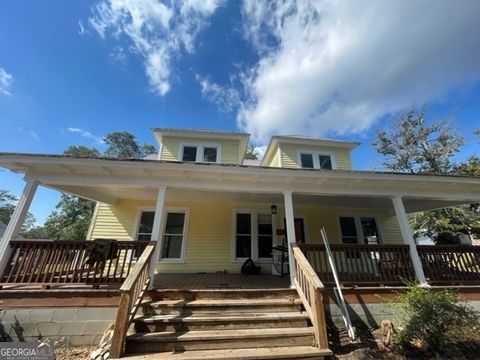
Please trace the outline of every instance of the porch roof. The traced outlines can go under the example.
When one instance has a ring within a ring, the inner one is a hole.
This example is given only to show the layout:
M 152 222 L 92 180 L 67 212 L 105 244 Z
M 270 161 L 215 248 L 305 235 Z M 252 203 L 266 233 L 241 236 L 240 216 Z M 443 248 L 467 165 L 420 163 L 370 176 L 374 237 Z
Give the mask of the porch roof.
M 306 202 L 313 201 L 311 195 L 330 199 L 330 203 L 362 203 L 369 206 L 368 201 L 362 201 L 365 197 L 378 199 L 376 206 L 380 205 L 382 198 L 389 205 L 388 197 L 399 195 L 403 197 L 407 211 L 417 211 L 432 208 L 445 207 L 461 203 L 476 202 L 480 201 L 480 177 L 438 176 L 386 172 L 334 170 L 294 169 L 238 165 L 190 163 L 139 159 L 85 158 L 75 158 L 61 155 L 0 153 L 0 166 L 15 172 L 25 174 L 26 178 L 36 180 L 48 187 L 98 201 L 113 203 L 122 198 L 136 198 L 140 195 L 155 198 L 155 189 L 160 185 L 193 191 L 258 194 L 253 197 L 259 201 L 258 193 L 264 195 L 266 201 L 271 201 L 273 195 L 292 190 L 299 201 Z

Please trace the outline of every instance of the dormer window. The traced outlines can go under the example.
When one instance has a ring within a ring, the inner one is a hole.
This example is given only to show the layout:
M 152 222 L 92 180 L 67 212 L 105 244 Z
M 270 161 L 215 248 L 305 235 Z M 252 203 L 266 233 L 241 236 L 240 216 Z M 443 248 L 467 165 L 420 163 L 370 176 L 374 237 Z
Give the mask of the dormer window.
M 299 163 L 301 168 L 310 169 L 319 169 L 330 170 L 335 168 L 334 163 L 334 158 L 333 154 L 329 153 L 320 152 L 314 151 L 299 151 Z
M 195 162 L 216 163 L 220 162 L 220 145 L 212 144 L 181 144 L 181 150 L 179 160 L 186 162 Z

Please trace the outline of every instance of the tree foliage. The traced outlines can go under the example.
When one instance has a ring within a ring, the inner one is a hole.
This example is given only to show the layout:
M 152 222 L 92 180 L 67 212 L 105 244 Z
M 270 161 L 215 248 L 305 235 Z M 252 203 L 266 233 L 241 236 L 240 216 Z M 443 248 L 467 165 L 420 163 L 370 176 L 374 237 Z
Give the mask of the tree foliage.
M 14 211 L 18 198 L 7 191 L 3 190 L 0 190 L 0 221 L 6 225 L 7 225 Z M 22 227 L 22 232 L 30 228 L 34 225 L 35 221 L 34 216 L 29 212 L 26 217 L 25 221 Z
M 244 158 L 250 160 L 258 160 L 258 155 L 255 151 L 252 145 L 250 144 L 248 144 L 246 149 L 245 156 Z
M 140 145 L 137 141 L 134 135 L 128 132 L 124 131 L 125 132 L 112 132 L 105 136 L 104 141 L 107 146 L 107 148 L 104 154 L 105 156 L 110 157 L 124 159 L 132 159 L 143 158 L 151 154 L 156 152 L 155 146 L 148 144 Z
M 463 143 L 463 138 L 459 135 L 449 126 L 445 120 L 436 120 L 428 122 L 425 121 L 425 109 L 419 109 L 412 107 L 401 113 L 395 120 L 392 129 L 388 132 L 384 130 L 378 130 L 376 134 L 376 140 L 373 145 L 376 150 L 386 158 L 383 163 L 386 168 L 396 171 L 415 173 L 438 174 L 450 173 L 452 166 L 451 158 L 459 149 Z
M 68 148 L 64 150 L 63 154 L 67 156 L 76 157 L 82 157 L 91 158 L 100 157 L 100 153 L 99 152 L 96 148 L 83 146 L 69 146 Z

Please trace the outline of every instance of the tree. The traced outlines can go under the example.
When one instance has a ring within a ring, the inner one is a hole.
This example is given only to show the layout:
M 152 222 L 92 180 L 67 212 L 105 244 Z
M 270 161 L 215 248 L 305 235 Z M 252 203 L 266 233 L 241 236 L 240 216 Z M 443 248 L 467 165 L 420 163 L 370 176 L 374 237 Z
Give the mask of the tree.
M 248 144 L 246 149 L 245 156 L 244 158 L 250 160 L 258 160 L 258 155 L 255 151 L 252 145 L 250 144 Z
M 99 151 L 95 148 L 88 147 L 84 146 L 69 146 L 68 148 L 64 150 L 63 155 L 74 157 L 84 157 L 91 158 L 100 157 L 100 155 Z
M 86 236 L 96 203 L 93 201 L 66 194 L 62 194 L 60 201 L 56 206 L 56 210 L 51 213 L 44 224 L 45 231 L 48 238 L 59 240 L 85 240 Z
M 107 144 L 107 148 L 104 154 L 105 156 L 110 157 L 124 159 L 134 159 L 143 158 L 151 154 L 156 152 L 155 146 L 148 144 L 140 145 L 137 141 L 135 136 L 129 133 L 130 132 L 114 132 L 110 133 L 104 138 L 104 142 Z
M 425 109 L 419 109 L 412 107 L 401 113 L 395 120 L 391 131 L 378 130 L 376 133 L 376 140 L 373 144 L 374 148 L 381 154 L 386 157 L 383 163 L 386 168 L 396 171 L 415 173 L 438 174 L 445 174 L 451 172 L 452 166 L 451 158 L 459 149 L 463 143 L 463 138 L 459 135 L 449 126 L 445 120 L 437 120 L 431 121 L 427 124 L 425 120 Z
M 3 190 L 0 190 L 0 221 L 6 225 L 7 225 L 15 209 L 16 203 L 18 201 L 17 197 L 16 197 L 7 191 Z M 22 227 L 22 231 L 32 227 L 35 222 L 35 218 L 31 213 L 27 213 L 25 221 Z

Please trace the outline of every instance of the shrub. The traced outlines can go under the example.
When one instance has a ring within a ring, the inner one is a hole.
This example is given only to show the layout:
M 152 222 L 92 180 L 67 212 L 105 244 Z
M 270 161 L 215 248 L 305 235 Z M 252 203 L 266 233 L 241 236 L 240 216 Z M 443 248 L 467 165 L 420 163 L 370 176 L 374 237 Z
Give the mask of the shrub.
M 421 287 L 413 284 L 407 291 L 400 293 L 400 304 L 404 317 L 401 329 L 395 336 L 394 340 L 405 352 L 416 348 L 424 351 L 429 354 L 438 354 L 447 351 L 449 346 L 472 340 L 474 334 L 478 334 L 480 323 L 480 314 L 468 305 L 459 302 L 458 295 L 448 290 L 436 291 Z
M 437 234 L 434 238 L 435 244 L 438 245 L 447 245 L 460 244 L 461 242 L 460 237 L 456 233 L 444 231 Z

